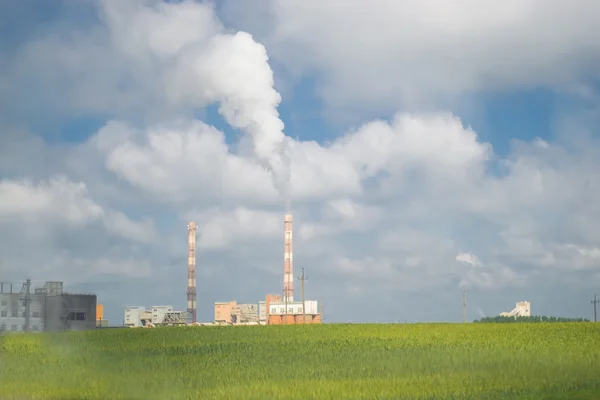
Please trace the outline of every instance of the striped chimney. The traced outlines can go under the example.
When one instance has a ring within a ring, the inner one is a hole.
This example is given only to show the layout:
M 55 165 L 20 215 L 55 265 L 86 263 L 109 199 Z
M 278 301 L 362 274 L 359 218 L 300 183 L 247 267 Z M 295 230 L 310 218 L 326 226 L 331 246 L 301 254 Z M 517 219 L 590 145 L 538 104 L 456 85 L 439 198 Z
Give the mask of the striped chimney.
M 293 302 L 293 286 L 294 282 L 293 273 L 293 258 L 292 235 L 292 214 L 286 214 L 284 220 L 284 297 L 283 302 Z
M 187 300 L 187 312 L 191 315 L 192 323 L 197 322 L 196 315 L 196 223 L 191 221 L 188 225 L 188 277 Z

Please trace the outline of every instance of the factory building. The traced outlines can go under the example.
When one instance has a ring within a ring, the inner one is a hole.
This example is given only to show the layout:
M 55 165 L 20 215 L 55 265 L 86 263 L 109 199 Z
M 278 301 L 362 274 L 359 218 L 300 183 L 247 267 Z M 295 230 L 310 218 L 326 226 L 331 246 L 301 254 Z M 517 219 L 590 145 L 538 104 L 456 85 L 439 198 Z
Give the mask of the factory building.
M 0 283 L 0 330 L 13 331 L 44 331 L 53 332 L 69 330 L 84 330 L 96 328 L 96 309 L 97 297 L 92 294 L 75 294 L 63 292 L 63 282 L 47 282 L 42 288 L 36 288 L 32 294 L 29 287 L 24 284 L 19 292 L 16 285 L 8 283 Z M 29 303 L 26 308 L 27 298 Z M 29 308 L 29 315 L 26 314 Z
M 162 325 L 180 325 L 185 324 L 188 314 L 186 311 L 174 311 L 172 306 L 152 306 L 151 309 L 147 310 L 142 306 L 130 306 L 125 308 L 124 317 L 124 325 L 131 328 L 140 327 Z
M 96 307 L 97 299 L 95 295 L 81 294 L 73 294 L 61 293 L 61 294 L 46 295 L 45 326 L 45 330 L 50 332 L 65 331 L 75 331 L 88 330 L 96 328 Z
M 527 317 L 531 316 L 530 303 L 526 301 L 516 302 L 516 306 L 512 311 L 508 312 L 504 312 L 500 313 L 500 316 L 509 317 Z
M 268 315 L 267 324 L 301 324 L 303 323 L 310 324 L 321 323 L 321 317 L 318 311 L 318 305 L 317 301 L 307 300 L 304 303 L 305 307 L 304 314 L 303 311 L 303 302 L 297 302 L 288 303 L 282 302 L 271 302 L 268 309 Z M 303 313 L 304 315 L 304 323 L 303 321 Z
M 229 302 L 216 302 L 214 306 L 214 321 L 218 323 L 232 324 L 236 324 L 240 323 L 244 324 L 249 323 L 259 323 L 259 308 L 257 304 L 239 304 L 235 301 L 231 301 Z
M 259 322 L 262 324 L 267 324 L 269 315 L 269 308 L 271 303 L 282 302 L 282 296 L 275 294 L 267 294 L 265 301 L 259 301 Z

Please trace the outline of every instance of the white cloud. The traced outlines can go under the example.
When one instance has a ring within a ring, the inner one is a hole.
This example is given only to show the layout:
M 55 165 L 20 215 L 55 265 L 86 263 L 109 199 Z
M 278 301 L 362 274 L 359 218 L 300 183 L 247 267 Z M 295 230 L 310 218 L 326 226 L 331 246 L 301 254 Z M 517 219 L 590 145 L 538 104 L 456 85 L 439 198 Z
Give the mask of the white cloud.
M 544 86 L 585 93 L 589 78 L 599 78 L 600 46 L 595 38 L 596 27 L 600 24 L 600 5 L 595 0 L 582 0 L 574 7 L 570 4 L 537 0 L 494 3 L 469 0 L 455 1 L 451 3 L 437 0 L 414 2 L 407 0 L 387 0 L 374 3 L 367 0 L 285 1 L 270 0 L 246 5 L 231 0 L 225 10 L 227 17 L 243 28 L 259 32 L 274 58 L 294 75 L 318 72 L 321 76 L 319 91 L 331 108 L 349 107 L 356 112 L 393 110 L 400 105 L 420 106 L 438 102 L 450 102 L 456 95 L 488 90 Z
M 65 176 L 59 176 L 49 181 L 36 184 L 26 179 L 20 181 L 10 180 L 0 181 L 0 215 L 6 218 L 17 217 L 33 223 L 45 217 L 52 219 L 57 218 L 75 226 L 80 226 L 90 221 L 102 217 L 103 209 L 87 197 L 85 184 L 70 182 Z
M 460 253 L 456 255 L 456 260 L 460 262 L 468 264 L 473 266 L 477 266 L 481 265 L 481 263 L 477 257 L 471 253 Z

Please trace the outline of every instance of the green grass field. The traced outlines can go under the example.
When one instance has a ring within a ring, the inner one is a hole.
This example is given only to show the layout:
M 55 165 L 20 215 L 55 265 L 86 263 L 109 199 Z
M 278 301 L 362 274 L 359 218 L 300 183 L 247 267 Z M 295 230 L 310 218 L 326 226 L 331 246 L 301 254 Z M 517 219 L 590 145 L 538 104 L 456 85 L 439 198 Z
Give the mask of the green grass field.
M 343 325 L 158 328 L 152 329 L 122 329 L 54 334 L 12 335 L 0 337 L 0 399 L 281 399 L 600 399 L 600 323 L 523 323 L 519 324 L 463 324 Z

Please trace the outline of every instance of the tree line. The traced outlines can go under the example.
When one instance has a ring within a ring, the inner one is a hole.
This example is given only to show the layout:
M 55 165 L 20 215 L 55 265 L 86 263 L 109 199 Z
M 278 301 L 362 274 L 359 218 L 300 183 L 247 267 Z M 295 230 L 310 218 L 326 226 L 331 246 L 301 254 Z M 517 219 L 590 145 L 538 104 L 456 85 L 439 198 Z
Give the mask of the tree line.
M 590 322 L 590 319 L 578 318 L 552 317 L 548 316 L 522 316 L 516 317 L 498 316 L 493 317 L 485 317 L 477 320 L 472 321 L 475 323 L 515 323 L 524 322 L 528 323 L 537 322 Z

